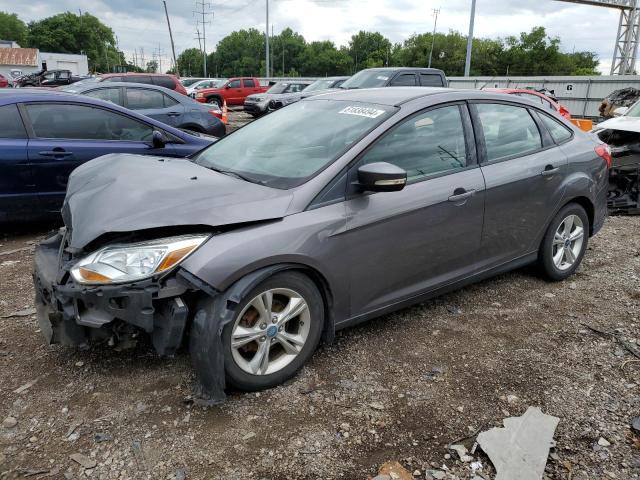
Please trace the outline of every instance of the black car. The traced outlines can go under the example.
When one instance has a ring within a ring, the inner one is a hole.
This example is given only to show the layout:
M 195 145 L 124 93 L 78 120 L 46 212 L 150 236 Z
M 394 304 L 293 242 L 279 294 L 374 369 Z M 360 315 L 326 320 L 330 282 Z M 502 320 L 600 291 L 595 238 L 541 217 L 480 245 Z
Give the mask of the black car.
M 15 81 L 15 87 L 54 87 L 71 84 L 80 81 L 84 77 L 74 76 L 70 70 L 41 70 L 41 71 L 28 75 L 22 77 Z
M 448 81 L 445 74 L 442 70 L 430 68 L 394 67 L 374 68 L 362 70 L 354 75 L 343 83 L 339 88 L 346 89 L 355 89 L 364 88 L 421 86 L 432 87 L 448 87 Z

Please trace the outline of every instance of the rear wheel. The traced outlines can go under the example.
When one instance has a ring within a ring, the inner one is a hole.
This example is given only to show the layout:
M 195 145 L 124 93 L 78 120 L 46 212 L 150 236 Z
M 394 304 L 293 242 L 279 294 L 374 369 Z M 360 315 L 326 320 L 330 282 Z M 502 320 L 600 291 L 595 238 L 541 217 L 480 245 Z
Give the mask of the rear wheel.
M 550 279 L 556 281 L 564 280 L 573 274 L 580 265 L 587 247 L 590 226 L 588 217 L 583 207 L 574 202 L 565 206 L 554 218 L 550 224 L 540 247 L 539 262 L 542 272 Z
M 324 322 L 324 310 L 322 298 L 315 284 L 306 276 L 297 272 L 282 272 L 266 280 L 253 289 L 238 306 L 234 320 L 225 326 L 222 337 L 225 359 L 225 370 L 228 384 L 241 390 L 250 391 L 273 387 L 292 377 L 306 362 L 316 349 L 320 339 Z

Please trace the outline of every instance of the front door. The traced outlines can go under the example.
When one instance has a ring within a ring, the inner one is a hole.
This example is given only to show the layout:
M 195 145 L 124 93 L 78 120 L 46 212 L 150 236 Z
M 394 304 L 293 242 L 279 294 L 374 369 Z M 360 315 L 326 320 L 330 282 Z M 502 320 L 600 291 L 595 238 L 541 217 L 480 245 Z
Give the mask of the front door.
M 486 183 L 485 225 L 482 241 L 482 268 L 496 266 L 537 250 L 539 241 L 549 220 L 559 206 L 563 195 L 563 179 L 567 172 L 567 157 L 552 141 L 542 124 L 538 124 L 529 109 L 523 106 L 494 103 L 479 103 L 472 106 L 480 139 L 485 144 L 481 167 Z
M 68 178 L 72 171 L 81 164 L 94 158 L 111 153 L 130 153 L 170 155 L 174 152 L 169 145 L 157 150 L 151 146 L 153 127 L 136 119 L 102 108 L 79 104 L 73 104 L 37 102 L 23 104 L 23 108 L 34 135 L 28 142 L 28 156 L 33 174 L 35 186 L 44 209 L 49 212 L 59 211 L 65 195 Z
M 392 303 L 413 297 L 470 274 L 473 270 L 482 230 L 484 203 L 484 180 L 475 158 L 475 147 L 470 139 L 468 110 L 465 105 L 452 104 L 431 109 L 409 117 L 384 135 L 361 159 L 351 172 L 351 181 L 357 179 L 357 167 L 365 163 L 388 162 L 407 170 L 408 184 L 402 191 L 383 193 L 357 193 L 347 200 L 347 234 L 352 255 L 350 280 L 351 284 L 351 312 L 353 316 L 374 311 Z
M 240 79 L 236 79 L 229 82 L 226 89 L 225 98 L 228 105 L 242 105 L 246 96 L 243 89 Z

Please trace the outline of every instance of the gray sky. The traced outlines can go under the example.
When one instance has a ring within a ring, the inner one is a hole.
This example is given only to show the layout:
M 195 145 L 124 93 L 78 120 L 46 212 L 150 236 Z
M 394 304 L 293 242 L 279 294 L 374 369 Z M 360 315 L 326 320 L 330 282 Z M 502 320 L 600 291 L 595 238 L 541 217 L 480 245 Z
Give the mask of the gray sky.
M 432 9 L 439 8 L 438 31 L 445 32 L 451 29 L 467 33 L 471 0 L 270 0 L 270 21 L 277 32 L 286 27 L 290 27 L 304 35 L 308 41 L 329 39 L 339 45 L 347 43 L 350 36 L 360 30 L 378 30 L 394 42 L 400 42 L 412 34 L 430 31 L 433 27 Z M 545 26 L 550 34 L 561 36 L 563 51 L 586 50 L 597 52 L 601 61 L 600 69 L 607 74 L 610 67 L 618 21 L 618 10 L 578 5 L 550 0 L 477 0 L 475 36 L 500 37 L 527 31 L 538 25 Z M 120 47 L 130 58 L 135 49 L 143 48 L 147 60 L 159 45 L 164 56 L 163 65 L 170 59 L 170 44 L 161 0 L 32 0 L 26 1 L 0 0 L 0 10 L 16 13 L 25 21 L 35 20 L 65 11 L 78 12 L 79 8 L 96 16 L 113 29 L 118 37 Z M 222 37 L 235 30 L 253 27 L 264 31 L 265 19 L 265 0 L 212 0 L 211 5 L 214 15 L 212 23 L 207 26 L 207 51 L 211 50 Z M 172 23 L 177 53 L 187 48 L 197 46 L 196 31 L 195 0 L 167 0 Z

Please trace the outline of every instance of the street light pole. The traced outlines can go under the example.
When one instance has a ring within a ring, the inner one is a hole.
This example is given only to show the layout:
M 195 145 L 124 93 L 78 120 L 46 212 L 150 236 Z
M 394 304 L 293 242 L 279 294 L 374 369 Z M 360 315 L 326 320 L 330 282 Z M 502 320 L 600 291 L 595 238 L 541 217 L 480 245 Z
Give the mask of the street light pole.
M 464 75 L 466 77 L 470 76 L 471 56 L 472 50 L 473 32 L 474 28 L 475 12 L 476 0 L 472 0 L 471 7 L 471 11 L 469 28 L 469 32 L 467 42 L 466 57 Z
M 266 77 L 270 77 L 270 61 L 269 30 L 269 0 L 266 0 L 266 19 L 265 28 L 266 50 Z

